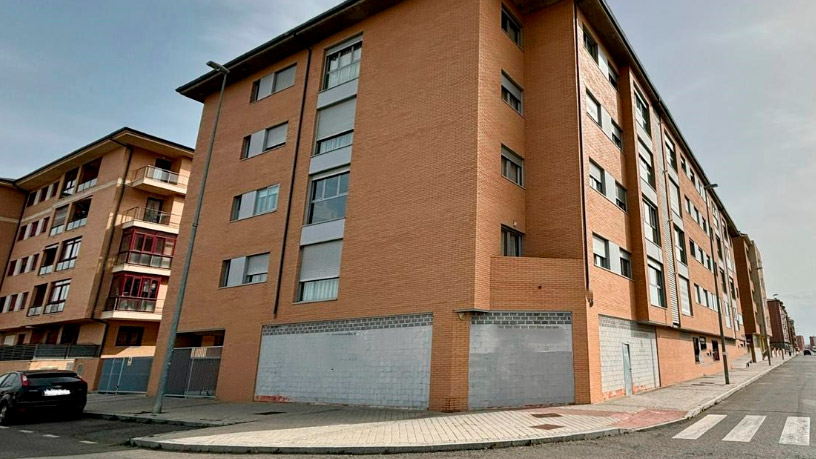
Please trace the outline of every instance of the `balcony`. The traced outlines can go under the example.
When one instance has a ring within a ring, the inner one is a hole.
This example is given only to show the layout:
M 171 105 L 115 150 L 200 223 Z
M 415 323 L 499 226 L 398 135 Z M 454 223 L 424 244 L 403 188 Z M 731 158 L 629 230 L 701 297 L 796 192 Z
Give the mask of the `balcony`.
M 104 310 L 100 316 L 101 319 L 117 319 L 157 321 L 161 320 L 160 310 L 157 311 L 157 304 L 159 300 L 155 298 L 143 298 L 119 296 L 117 297 L 108 297 Z
M 187 188 L 187 177 L 181 176 L 175 172 L 158 168 L 154 166 L 145 166 L 135 171 L 131 184 L 135 188 L 148 192 L 166 196 L 177 194 L 185 196 Z
M 132 250 L 118 254 L 115 265 L 111 272 L 121 272 L 125 271 L 151 275 L 170 276 L 170 268 L 172 260 L 172 256 L 157 254 Z
M 0 361 L 27 360 L 38 360 L 36 359 L 56 360 L 89 357 L 98 357 L 100 349 L 98 345 L 81 344 L 77 345 L 39 344 L 35 345 L 0 346 Z
M 125 229 L 135 227 L 174 234 L 178 234 L 178 230 L 180 221 L 180 215 L 173 214 L 143 207 L 134 207 L 122 213 L 122 228 Z

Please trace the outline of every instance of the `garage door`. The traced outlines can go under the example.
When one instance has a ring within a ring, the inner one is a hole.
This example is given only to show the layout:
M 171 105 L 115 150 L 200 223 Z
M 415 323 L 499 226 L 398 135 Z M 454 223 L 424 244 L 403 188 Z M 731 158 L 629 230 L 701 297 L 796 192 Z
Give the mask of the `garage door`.
M 640 325 L 631 321 L 605 316 L 599 316 L 600 328 L 601 361 L 602 379 L 602 388 L 605 399 L 653 388 L 660 386 L 659 377 L 655 329 L 652 327 Z
M 255 396 L 261 400 L 279 400 L 412 408 L 428 408 L 429 396 L 432 316 L 427 314 L 317 322 L 264 327 L 262 339 Z
M 473 314 L 471 318 L 469 372 L 469 409 L 550 404 L 565 404 L 574 402 L 574 381 L 571 312 L 492 312 Z

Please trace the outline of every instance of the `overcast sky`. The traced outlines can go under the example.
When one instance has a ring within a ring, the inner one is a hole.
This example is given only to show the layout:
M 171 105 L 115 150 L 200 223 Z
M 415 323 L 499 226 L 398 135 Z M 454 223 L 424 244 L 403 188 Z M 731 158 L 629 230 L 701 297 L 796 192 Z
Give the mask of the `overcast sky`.
M 816 0 L 784 0 L 769 2 L 687 0 L 680 2 L 645 0 L 607 0 L 710 179 L 720 184 L 718 192 L 741 231 L 751 234 L 762 251 L 769 297 L 777 292 L 797 322 L 799 334 L 816 336 L 816 243 L 816 194 L 812 186 L 816 172 L 816 56 L 816 36 L 812 23 L 816 15 Z M 231 1 L 199 0 L 105 0 L 61 1 L 0 0 L 0 177 L 15 178 L 125 125 L 192 146 L 197 134 L 201 105 L 175 93 L 175 88 L 207 71 L 206 60 L 225 62 L 341 2 L 337 0 L 253 0 Z

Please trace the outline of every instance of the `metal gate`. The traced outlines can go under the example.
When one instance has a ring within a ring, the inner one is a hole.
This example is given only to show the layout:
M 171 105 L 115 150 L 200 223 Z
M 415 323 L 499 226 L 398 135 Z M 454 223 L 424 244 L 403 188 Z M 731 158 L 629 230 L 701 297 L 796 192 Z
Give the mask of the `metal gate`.
M 152 362 L 152 357 L 133 357 L 129 358 L 110 358 L 102 359 L 102 371 L 99 382 L 98 388 L 98 392 L 103 393 L 111 393 L 115 394 L 124 393 L 142 393 L 146 392 L 149 379 Z
M 172 356 L 167 384 L 167 396 L 193 397 L 214 397 L 216 388 L 221 358 L 222 346 L 211 347 L 175 348 Z

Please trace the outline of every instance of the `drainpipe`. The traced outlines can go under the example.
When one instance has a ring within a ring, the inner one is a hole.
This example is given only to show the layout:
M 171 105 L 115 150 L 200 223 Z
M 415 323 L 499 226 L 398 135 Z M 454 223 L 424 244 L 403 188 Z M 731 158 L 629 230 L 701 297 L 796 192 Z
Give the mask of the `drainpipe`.
M 588 295 L 590 288 L 590 281 L 588 257 L 586 250 L 588 232 L 587 231 L 586 192 L 584 160 L 585 161 L 583 135 L 583 127 L 582 116 L 584 111 L 580 87 L 580 47 L 578 41 L 578 6 L 582 0 L 575 0 L 573 10 L 574 17 L 573 24 L 575 28 L 574 40 L 575 58 L 576 86 L 577 93 L 578 111 L 579 148 L 581 200 L 581 215 L 582 219 L 581 223 L 583 242 L 583 258 L 585 283 L 585 287 Z M 589 302 L 590 308 L 593 304 L 594 298 L 589 298 Z
M 294 187 L 296 176 L 297 164 L 302 132 L 303 119 L 306 99 L 311 61 L 312 51 L 312 47 L 307 47 L 307 58 L 306 67 L 304 75 L 304 85 L 302 94 L 298 125 L 298 129 L 292 163 L 292 167 L 288 193 L 286 211 L 284 219 L 284 223 L 279 260 L 275 297 L 273 309 L 273 318 L 277 317 L 281 291 L 281 283 L 283 272 L 288 233 L 290 221 L 292 201 L 294 192 Z

